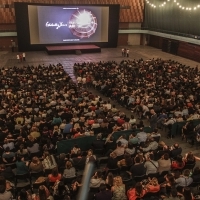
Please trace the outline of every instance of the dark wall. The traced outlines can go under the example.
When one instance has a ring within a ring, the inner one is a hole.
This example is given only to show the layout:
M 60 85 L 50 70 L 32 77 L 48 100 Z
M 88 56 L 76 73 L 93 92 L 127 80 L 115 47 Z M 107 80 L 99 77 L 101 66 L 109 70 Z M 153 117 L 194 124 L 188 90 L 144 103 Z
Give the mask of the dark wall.
M 149 38 L 149 46 L 151 46 L 157 48 L 162 49 L 162 51 L 177 55 L 182 57 L 190 59 L 195 61 L 200 62 L 200 46 L 198 45 L 193 44 L 185 42 L 173 40 L 167 38 L 163 38 L 158 36 L 154 36 L 150 35 Z
M 157 6 L 156 7 L 156 8 L 151 7 L 149 4 L 145 3 L 145 16 L 143 26 L 148 28 L 151 29 L 155 29 L 168 31 L 187 34 L 198 35 L 200 36 L 200 25 L 199 21 L 200 17 L 200 7 L 195 10 L 193 8 L 199 4 L 200 4 L 200 2 L 196 0 L 186 0 L 176 1 L 176 2 L 180 2 L 180 4 L 186 8 L 187 7 L 191 7 L 192 9 L 191 11 L 187 10 L 180 9 L 177 5 L 177 3 L 174 3 L 174 0 L 169 1 L 165 1 L 166 2 L 165 6 L 161 7 L 159 7 L 160 4 L 164 2 L 164 1 L 156 0 L 151 0 L 150 2 Z

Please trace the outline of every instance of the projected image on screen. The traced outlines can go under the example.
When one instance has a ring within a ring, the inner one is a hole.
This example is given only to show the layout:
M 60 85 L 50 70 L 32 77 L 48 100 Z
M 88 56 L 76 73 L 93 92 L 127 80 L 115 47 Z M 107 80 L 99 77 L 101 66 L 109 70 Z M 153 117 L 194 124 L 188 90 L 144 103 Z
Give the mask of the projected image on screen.
M 108 42 L 108 28 L 109 8 L 107 7 L 82 6 L 76 7 L 68 6 L 70 7 L 56 6 L 40 6 L 30 5 L 28 6 L 30 33 L 30 44 L 46 44 L 55 43 L 90 42 Z
M 74 35 L 75 35 L 80 38 L 84 38 L 84 37 L 88 38 L 93 34 L 94 34 L 97 28 L 97 19 L 95 15 L 90 11 L 83 9 L 84 10 L 79 10 L 73 14 L 71 18 L 69 23 L 69 27 Z

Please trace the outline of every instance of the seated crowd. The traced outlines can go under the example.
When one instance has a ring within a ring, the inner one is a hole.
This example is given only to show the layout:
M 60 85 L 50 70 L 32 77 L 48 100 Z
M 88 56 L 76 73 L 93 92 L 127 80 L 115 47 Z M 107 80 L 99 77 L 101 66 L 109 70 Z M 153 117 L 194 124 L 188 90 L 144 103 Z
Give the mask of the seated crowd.
M 103 94 L 131 110 L 141 118 L 149 118 L 150 124 L 153 128 L 156 126 L 160 129 L 164 124 L 170 129 L 171 125 L 176 122 L 180 122 L 184 120 L 190 121 L 200 118 L 199 112 L 200 110 L 200 74 L 198 70 L 198 67 L 194 68 L 189 67 L 172 60 L 155 59 L 147 60 L 139 59 L 141 60 L 124 60 L 119 64 L 114 61 L 90 63 L 74 63 L 74 69 L 77 76 L 77 80 L 78 84 L 87 87 L 93 86 Z M 155 113 L 151 113 L 151 109 L 153 109 Z
M 153 197 L 166 199 L 180 199 L 187 200 L 194 199 L 190 188 L 200 182 L 200 171 L 198 167 L 193 170 L 195 163 L 199 158 L 194 156 L 191 151 L 183 157 L 181 148 L 177 142 L 171 147 L 160 140 L 159 125 L 162 126 L 172 119 L 170 114 L 175 115 L 175 111 L 185 106 L 188 113 L 184 117 L 185 121 L 198 115 L 198 77 L 197 70 L 188 68 L 188 76 L 176 77 L 177 67 L 181 75 L 186 68 L 172 61 L 165 62 L 158 60 L 145 61 L 141 60 L 137 62 L 124 61 L 118 66 L 115 62 L 103 63 L 88 63 L 75 65 L 75 71 L 78 76 L 77 80 L 80 87 L 78 87 L 65 72 L 61 64 L 45 66 L 30 66 L 22 68 L 15 67 L 7 69 L 1 69 L 0 88 L 1 105 L 0 110 L 0 145 L 1 154 L 0 177 L 0 199 L 9 200 L 13 196 L 20 200 L 31 199 L 35 200 L 58 199 L 77 199 L 77 195 L 82 185 L 82 171 L 88 162 L 94 162 L 97 169 L 91 178 L 89 188 L 89 199 L 108 199 L 117 200 L 124 199 L 137 200 Z M 88 151 L 84 151 L 75 144 L 71 151 L 58 154 L 56 150 L 59 141 L 72 139 L 80 137 L 87 137 L 96 135 L 96 140 L 88 147 Z M 109 101 L 105 101 L 85 88 L 94 85 L 108 96 L 126 106 L 139 115 L 140 120 L 138 124 L 134 116 L 128 117 Z M 146 134 L 142 117 L 148 118 L 152 132 Z M 118 138 L 113 137 L 116 131 L 133 130 L 131 135 L 123 134 Z M 194 89 L 191 91 L 187 81 L 193 74 L 196 78 L 196 83 L 190 82 Z M 187 90 L 177 91 L 175 83 L 182 84 L 182 80 Z M 158 94 L 168 100 L 163 103 L 158 98 Z M 177 101 L 177 95 L 182 92 L 182 98 Z M 130 81 L 136 85 L 130 90 Z M 128 69 L 135 71 L 132 76 Z M 188 95 L 193 96 L 188 99 L 184 96 Z M 163 88 L 166 95 L 160 92 Z M 162 76 L 163 71 L 167 77 Z M 159 74 L 158 78 L 153 80 Z

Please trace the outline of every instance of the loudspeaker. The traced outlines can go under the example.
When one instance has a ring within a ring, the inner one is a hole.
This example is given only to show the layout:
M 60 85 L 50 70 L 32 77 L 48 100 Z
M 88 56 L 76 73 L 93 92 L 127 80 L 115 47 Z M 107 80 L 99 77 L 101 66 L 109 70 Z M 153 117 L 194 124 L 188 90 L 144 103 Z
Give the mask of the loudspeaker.
M 82 54 L 81 50 L 76 50 L 76 55 L 81 55 Z

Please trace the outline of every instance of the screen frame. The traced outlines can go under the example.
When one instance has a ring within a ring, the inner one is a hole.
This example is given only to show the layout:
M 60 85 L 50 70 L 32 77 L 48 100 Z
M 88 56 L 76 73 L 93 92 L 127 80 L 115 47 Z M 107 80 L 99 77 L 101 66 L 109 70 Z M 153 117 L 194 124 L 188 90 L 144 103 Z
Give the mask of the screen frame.
M 53 4 L 33 3 L 19 2 L 15 2 L 14 5 L 15 9 L 16 23 L 17 34 L 18 44 L 18 50 L 21 51 L 41 51 L 45 50 L 45 46 L 51 45 L 53 46 L 60 45 L 64 46 L 68 45 L 87 44 L 93 44 L 103 48 L 116 48 L 117 46 L 118 39 L 119 21 L 120 8 L 120 4 L 67 4 Z M 105 7 L 109 7 L 108 36 L 108 42 L 102 42 L 72 43 L 68 43 L 38 44 L 30 44 L 30 37 L 29 22 L 28 5 L 43 6 L 75 6 L 73 5 L 80 6 L 84 6 Z

